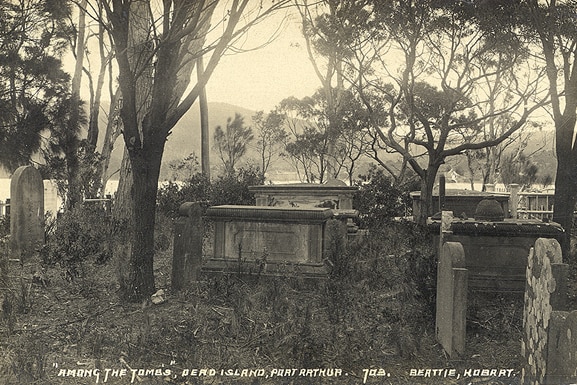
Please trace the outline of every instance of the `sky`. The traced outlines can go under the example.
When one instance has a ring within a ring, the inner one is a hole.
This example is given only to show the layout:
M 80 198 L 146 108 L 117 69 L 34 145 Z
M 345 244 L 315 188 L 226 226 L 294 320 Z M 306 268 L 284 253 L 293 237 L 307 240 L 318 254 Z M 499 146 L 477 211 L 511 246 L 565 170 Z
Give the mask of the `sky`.
M 209 102 L 223 102 L 256 111 L 262 110 L 267 112 L 273 109 L 282 99 L 292 96 L 300 98 L 311 95 L 320 87 L 320 83 L 308 58 L 304 39 L 300 29 L 300 17 L 295 9 L 281 10 L 250 29 L 243 39 L 234 46 L 247 52 L 237 53 L 229 51 L 221 59 L 207 85 L 207 97 Z M 65 59 L 65 68 L 72 74 L 74 67 L 74 60 L 70 53 Z M 96 55 L 98 51 L 95 40 L 91 40 L 90 51 Z M 276 33 L 277 37 L 271 43 L 261 48 L 253 50 L 269 40 Z M 224 12 L 217 8 L 213 21 L 214 26 L 221 17 L 217 12 Z M 98 66 L 98 58 L 92 57 L 93 65 Z M 227 1 L 222 1 L 222 7 L 226 7 Z M 83 97 L 88 100 L 87 89 Z M 210 56 L 205 55 L 205 65 Z M 191 76 L 196 77 L 196 70 Z M 220 32 L 216 26 L 215 33 Z M 85 77 L 82 83 L 87 83 Z
M 273 42 L 262 48 L 240 53 L 228 54 L 221 59 L 207 86 L 207 98 L 209 102 L 221 102 L 235 105 L 257 111 L 262 110 L 267 112 L 273 109 L 282 99 L 292 96 L 299 98 L 312 95 L 320 86 L 320 82 L 316 76 L 307 55 L 305 43 L 300 30 L 300 16 L 279 13 L 250 30 L 242 43 L 242 48 L 247 49 L 257 47 L 268 40 L 277 28 L 282 25 L 279 35 Z

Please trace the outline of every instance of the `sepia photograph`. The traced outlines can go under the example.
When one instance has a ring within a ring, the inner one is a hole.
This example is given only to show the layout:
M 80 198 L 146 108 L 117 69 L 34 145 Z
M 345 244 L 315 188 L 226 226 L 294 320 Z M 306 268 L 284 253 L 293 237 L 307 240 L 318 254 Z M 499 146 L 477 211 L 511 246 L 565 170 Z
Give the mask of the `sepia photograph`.
M 0 0 L 0 385 L 231 385 L 577 385 L 577 1 L 573 0 Z

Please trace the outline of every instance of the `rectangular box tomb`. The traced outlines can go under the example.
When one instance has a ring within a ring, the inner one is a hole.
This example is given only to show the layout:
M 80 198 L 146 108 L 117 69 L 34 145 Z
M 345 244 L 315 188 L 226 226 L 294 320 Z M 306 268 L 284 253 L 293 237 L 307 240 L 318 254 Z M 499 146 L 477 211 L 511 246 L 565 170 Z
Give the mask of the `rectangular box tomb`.
M 469 272 L 469 287 L 478 291 L 504 291 L 523 292 L 525 288 L 525 273 L 530 249 L 538 238 L 549 238 L 558 239 L 564 232 L 560 225 L 554 222 L 546 223 L 535 220 L 521 220 L 507 219 L 503 221 L 496 222 L 469 220 L 453 220 L 451 224 L 450 233 L 445 236 L 444 242 L 460 242 L 465 250 L 466 267 Z M 434 233 L 435 244 L 438 243 L 439 222 L 432 222 L 428 227 Z
M 326 275 L 323 257 L 325 223 L 334 216 L 332 210 L 325 208 L 302 208 L 243 206 L 225 205 L 212 207 L 207 210 L 206 218 L 215 221 L 215 232 L 213 253 L 203 268 L 204 271 L 234 271 L 253 272 L 276 275 L 291 272 L 302 273 L 306 275 Z

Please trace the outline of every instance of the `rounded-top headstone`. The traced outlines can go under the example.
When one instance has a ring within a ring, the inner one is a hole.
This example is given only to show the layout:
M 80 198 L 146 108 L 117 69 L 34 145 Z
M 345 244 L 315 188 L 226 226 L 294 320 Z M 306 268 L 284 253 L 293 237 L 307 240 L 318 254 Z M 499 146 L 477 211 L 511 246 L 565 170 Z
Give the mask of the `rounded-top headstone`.
M 31 166 L 22 166 L 15 171 L 11 179 L 11 184 L 10 191 L 11 197 L 10 218 L 11 242 L 12 252 L 15 257 L 22 258 L 27 258 L 34 254 L 44 243 L 44 187 L 42 178 L 38 170 Z
M 493 199 L 482 199 L 478 204 L 476 208 L 474 218 L 479 221 L 493 221 L 491 222 L 499 221 L 503 221 L 505 217 L 504 212 L 501 206 L 497 200 Z
M 328 179 L 325 183 L 325 186 L 338 187 L 340 187 L 347 186 L 345 182 L 335 178 L 330 178 L 332 179 Z

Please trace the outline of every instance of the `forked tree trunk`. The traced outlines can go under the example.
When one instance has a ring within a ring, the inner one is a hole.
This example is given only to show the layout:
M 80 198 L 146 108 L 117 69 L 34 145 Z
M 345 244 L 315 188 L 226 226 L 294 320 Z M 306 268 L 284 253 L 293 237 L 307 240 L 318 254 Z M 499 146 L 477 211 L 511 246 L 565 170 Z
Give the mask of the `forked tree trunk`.
M 152 156 L 159 150 L 146 144 L 140 149 L 133 149 L 131 153 L 126 147 L 127 142 L 125 137 L 125 147 L 121 166 L 119 184 L 115 204 L 115 218 L 123 227 L 119 233 L 125 239 L 115 247 L 115 256 L 117 263 L 117 272 L 121 298 L 131 301 L 137 301 L 154 292 L 154 278 L 152 274 L 152 266 L 154 246 L 154 215 L 158 177 L 158 172 L 150 171 L 160 167 L 162 151 L 156 157 Z M 143 123 L 144 117 L 150 106 L 150 95 L 153 82 L 152 77 L 152 66 L 150 62 L 141 62 L 142 58 L 149 57 L 151 47 L 145 43 L 148 39 L 150 16 L 147 1 L 138 0 L 130 5 L 130 20 L 128 34 L 128 47 L 130 66 L 134 74 L 138 73 L 132 95 L 123 95 L 124 99 L 134 97 L 135 112 L 127 122 L 132 122 L 138 126 L 127 130 L 141 135 L 144 131 Z M 149 181 L 155 174 L 154 191 L 150 192 Z M 143 218 L 147 218 L 152 222 L 143 224 Z M 147 237 L 142 237 L 141 231 L 148 233 Z M 146 226 L 146 230 L 138 230 L 141 226 Z M 154 196 L 151 202 L 145 199 Z M 152 159 L 147 162 L 147 156 Z M 145 154 L 148 149 L 150 155 Z
M 76 42 L 76 60 L 75 67 L 71 83 L 71 109 L 66 136 L 65 150 L 65 154 L 68 182 L 66 198 L 66 208 L 69 210 L 75 207 L 77 204 L 82 202 L 82 188 L 80 180 L 80 162 L 78 156 L 79 139 L 77 137 L 77 131 L 79 130 L 81 121 L 81 113 L 80 92 L 83 66 L 84 62 L 85 38 L 85 14 L 81 9 L 85 9 L 86 1 L 83 1 L 80 6 L 81 10 L 79 14 L 78 31 Z
M 98 171 L 96 178 L 100 185 L 100 190 L 102 197 L 105 194 L 108 180 L 110 177 L 108 173 L 112 152 L 116 141 L 121 132 L 117 120 L 118 118 L 119 120 L 117 108 L 119 91 L 117 89 L 116 93 L 112 94 L 111 101 L 109 108 L 109 118 L 107 122 L 101 154 L 102 159 L 99 165 Z
M 556 38 L 555 31 L 549 29 L 549 25 L 554 25 L 554 19 L 559 13 L 556 2 L 551 2 L 541 10 L 539 2 L 535 0 L 528 3 L 535 18 L 533 21 L 542 44 L 543 52 L 546 62 L 546 72 L 549 84 L 551 104 L 555 125 L 555 143 L 557 159 L 557 169 L 555 183 L 555 198 L 553 214 L 553 220 L 561 225 L 566 230 L 560 242 L 564 259 L 569 256 L 571 233 L 573 225 L 573 215 L 577 198 L 577 152 L 574 135 L 576 122 L 577 96 L 577 76 L 574 58 L 577 53 L 575 46 L 569 51 L 557 50 Z M 558 67 L 557 58 L 563 57 L 563 65 Z M 560 71 L 559 68 L 564 68 L 568 71 Z M 560 93 L 559 88 L 565 90 Z M 564 97 L 563 104 L 560 100 Z
M 230 43 L 235 37 L 235 29 L 250 0 L 230 2 L 223 35 L 214 48 L 201 80 L 188 92 L 190 75 L 194 69 L 194 55 L 201 52 L 212 14 L 218 2 L 163 2 L 165 7 L 161 20 L 151 21 L 149 1 L 128 1 L 102 2 L 111 23 L 119 74 L 118 78 L 123 96 L 123 103 L 120 113 L 123 124 L 123 136 L 130 158 L 133 187 L 130 191 L 132 217 L 130 236 L 124 241 L 131 246 L 125 283 L 126 295 L 131 301 L 144 299 L 154 292 L 154 280 L 153 269 L 155 210 L 160 166 L 165 143 L 170 131 L 194 102 L 210 77 Z M 151 35 L 159 31 L 149 29 L 162 24 L 162 37 L 151 44 L 146 44 Z M 279 0 L 269 7 L 270 12 L 286 4 L 288 0 Z M 266 9 L 258 14 L 266 15 Z

